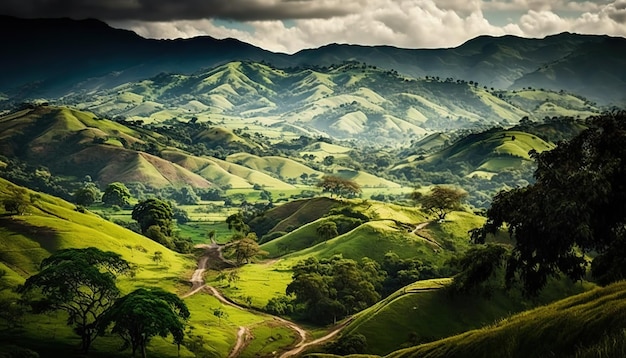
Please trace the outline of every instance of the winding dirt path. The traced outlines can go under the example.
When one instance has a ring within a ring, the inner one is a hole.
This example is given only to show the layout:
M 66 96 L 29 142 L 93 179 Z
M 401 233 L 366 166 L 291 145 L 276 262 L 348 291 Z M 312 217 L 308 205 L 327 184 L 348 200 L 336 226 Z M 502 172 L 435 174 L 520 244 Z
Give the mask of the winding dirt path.
M 313 346 L 318 345 L 325 342 L 330 340 L 335 336 L 352 321 L 354 317 L 352 316 L 346 320 L 339 325 L 334 328 L 334 329 L 324 336 L 309 342 L 304 343 L 304 341 L 302 341 L 294 348 L 280 355 L 280 358 L 285 358 L 292 357 L 297 355 L 307 348 Z
M 228 356 L 228 358 L 237 358 L 249 343 L 250 332 L 247 327 L 240 326 L 237 335 L 237 340 L 235 345 Z
M 442 249 L 442 246 L 436 241 L 432 239 L 422 236 L 421 236 L 416 232 L 424 228 L 432 222 L 428 221 L 416 225 L 414 229 L 410 233 L 413 234 L 417 236 L 421 239 L 430 244 Z

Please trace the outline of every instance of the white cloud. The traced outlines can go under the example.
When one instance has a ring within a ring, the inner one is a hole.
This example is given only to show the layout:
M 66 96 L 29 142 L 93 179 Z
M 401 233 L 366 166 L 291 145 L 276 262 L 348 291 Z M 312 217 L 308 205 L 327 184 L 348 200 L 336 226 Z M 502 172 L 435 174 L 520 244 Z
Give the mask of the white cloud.
M 273 51 L 292 53 L 301 49 L 317 47 L 330 43 L 345 43 L 369 45 L 392 45 L 400 47 L 415 48 L 454 47 L 476 36 L 487 34 L 496 36 L 508 34 L 529 37 L 540 37 L 565 31 L 581 33 L 606 34 L 622 36 L 626 35 L 626 0 L 619 0 L 604 4 L 588 1 L 544 0 L 496 0 L 488 1 L 474 0 L 470 1 L 454 0 L 380 0 L 376 1 L 344 0 L 342 5 L 348 8 L 360 7 L 360 11 L 348 15 L 325 18 L 291 20 L 288 27 L 283 21 L 253 21 L 244 23 L 249 30 L 221 25 L 211 20 L 193 20 L 162 22 L 129 22 L 113 24 L 137 31 L 142 37 L 169 38 L 209 35 L 218 38 L 233 37 Z M 500 9 L 505 10 L 522 9 L 520 16 L 504 26 L 494 26 L 483 14 L 483 9 Z

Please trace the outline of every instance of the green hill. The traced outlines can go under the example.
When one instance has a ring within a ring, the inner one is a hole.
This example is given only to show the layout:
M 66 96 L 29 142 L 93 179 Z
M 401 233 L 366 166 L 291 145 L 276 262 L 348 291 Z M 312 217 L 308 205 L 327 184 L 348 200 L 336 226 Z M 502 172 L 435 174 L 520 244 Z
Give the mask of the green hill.
M 433 279 L 414 283 L 403 288 L 371 307 L 361 312 L 357 316 L 345 329 L 342 334 L 361 334 L 366 337 L 368 344 L 368 353 L 383 355 L 391 352 L 402 346 L 411 346 L 423 342 L 434 341 L 470 330 L 488 326 L 516 312 L 520 312 L 571 295 L 579 293 L 592 285 L 553 281 L 539 297 L 532 299 L 525 298 L 516 292 L 505 292 L 498 288 L 488 297 L 465 294 L 457 296 L 452 295 L 444 289 L 449 283 L 450 279 Z
M 301 227 L 304 225 L 316 220 L 327 214 L 329 210 L 341 204 L 340 202 L 331 198 L 323 197 L 318 198 L 297 200 L 290 201 L 281 205 L 264 212 L 262 216 L 256 217 L 249 223 L 252 230 L 256 233 L 259 238 L 266 234 L 276 232 L 288 232 Z
M 35 166 L 43 166 L 50 169 L 53 174 L 81 178 L 88 175 L 103 185 L 116 181 L 128 182 L 140 182 L 147 186 L 157 187 L 191 185 L 202 188 L 206 188 L 212 185 L 208 180 L 182 167 L 155 155 L 138 150 L 153 147 L 158 150 L 158 143 L 164 141 L 164 137 L 154 132 L 142 129 L 133 129 L 116 122 L 97 118 L 94 114 L 61 107 L 38 106 L 0 117 L 0 154 L 10 157 L 14 157 Z
M 387 357 L 391 358 L 402 357 L 440 357 L 461 356 L 484 357 L 521 357 L 553 355 L 556 351 L 560 357 L 618 357 L 624 355 L 624 327 L 623 323 L 626 319 L 626 282 L 620 282 L 573 296 L 551 304 L 515 315 L 483 328 L 460 334 L 456 336 L 391 353 Z
M 111 117 L 115 116 L 157 124 L 174 120 L 185 122 L 195 121 L 211 123 L 216 126 L 195 138 L 224 146 L 235 143 L 251 148 L 257 146 L 245 136 L 267 131 L 267 125 L 285 137 L 305 134 L 311 136 L 323 135 L 343 139 L 355 139 L 369 144 L 398 146 L 428 135 L 436 131 L 487 127 L 504 123 L 513 124 L 526 116 L 532 119 L 542 119 L 546 116 L 566 115 L 583 118 L 600 111 L 588 102 L 564 92 L 540 90 L 513 92 L 489 89 L 474 82 L 433 76 L 421 77 L 406 77 L 393 70 L 386 70 L 356 62 L 349 62 L 326 67 L 304 68 L 300 67 L 280 68 L 254 62 L 234 61 L 191 75 L 163 74 L 138 82 L 130 82 L 109 90 L 98 91 L 90 98 L 68 96 L 67 101 L 81 108 L 88 108 Z M 334 149 L 329 150 L 313 149 L 310 154 L 333 155 Z M 335 152 L 340 158 L 343 153 Z
M 466 175 L 492 175 L 500 172 L 508 168 L 519 168 L 521 163 L 530 161 L 529 151 L 533 150 L 540 152 L 553 149 L 555 144 L 548 142 L 535 135 L 520 131 L 495 129 L 465 136 L 448 147 L 428 156 L 410 156 L 391 170 L 397 171 L 407 167 L 423 167 L 429 170 L 444 170 L 448 168 L 455 168 L 455 165 L 463 167 Z
M 118 285 L 124 294 L 140 287 L 157 286 L 180 295 L 186 293 L 190 287 L 188 281 L 197 265 L 196 259 L 190 255 L 180 255 L 143 236 L 114 224 L 88 211 L 78 212 L 74 205 L 49 195 L 27 191 L 37 199 L 29 204 L 25 215 L 10 215 L 0 208 L 0 269 L 7 271 L 8 283 L 12 287 L 22 283 L 29 276 L 36 273 L 41 260 L 57 250 L 68 248 L 96 247 L 102 250 L 116 252 L 136 267 L 136 274 L 132 277 L 122 276 L 118 278 Z M 18 329 L 5 330 L 4 318 L 0 318 L 0 325 L 3 329 L 0 339 L 0 354 L 9 353 L 14 346 L 26 347 L 39 353 L 40 357 L 54 357 L 71 355 L 76 349 L 80 340 L 66 324 L 67 317 L 62 313 L 54 313 L 43 316 L 27 313 L 18 324 Z M 207 294 L 199 293 L 184 300 L 192 314 L 189 323 L 195 335 L 203 336 L 204 340 L 196 348 L 201 348 L 206 356 L 219 357 L 227 355 L 236 340 L 237 326 L 243 324 L 262 324 L 267 318 L 230 307 L 223 307 L 228 316 L 220 321 L 212 313 L 212 309 L 223 306 L 221 302 Z M 164 357 L 194 357 L 184 344 L 179 349 L 171 343 L 171 338 L 157 338 L 148 345 L 148 355 Z M 123 342 L 113 334 L 95 339 L 90 355 L 98 357 L 124 357 L 129 353 L 118 351 Z M 14 184 L 0 178 L 0 202 L 9 196 Z M 155 251 L 161 251 L 163 259 L 159 265 L 152 260 Z M 287 336 L 282 344 L 287 345 L 292 341 Z M 0 298 L 4 298 L 8 291 L 0 291 Z

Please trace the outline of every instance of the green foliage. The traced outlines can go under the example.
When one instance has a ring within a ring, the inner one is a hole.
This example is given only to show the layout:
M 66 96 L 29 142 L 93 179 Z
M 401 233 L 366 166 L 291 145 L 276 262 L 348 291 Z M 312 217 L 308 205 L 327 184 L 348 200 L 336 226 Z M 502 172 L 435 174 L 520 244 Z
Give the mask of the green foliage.
M 380 271 L 380 266 L 373 261 L 364 259 L 360 264 L 353 260 L 345 259 L 339 256 L 335 256 L 329 259 L 318 260 L 314 258 L 309 258 L 296 264 L 293 268 L 293 281 L 287 286 L 286 293 L 295 295 L 295 302 L 303 305 L 305 318 L 317 323 L 328 323 L 357 312 L 373 304 L 380 299 L 380 295 L 377 291 L 383 278 Z
M 255 258 L 257 256 L 267 255 L 267 252 L 260 249 L 259 245 L 256 241 L 256 236 L 253 232 L 244 237 L 235 241 L 229 245 L 228 250 L 232 252 L 237 264 L 240 265 L 249 263 L 251 259 Z
M 441 186 L 435 186 L 431 189 L 429 194 L 422 194 L 418 191 L 414 191 L 412 194 L 412 198 L 419 203 L 424 210 L 436 215 L 440 220 L 444 220 L 449 212 L 460 209 L 462 200 L 467 196 L 466 192 L 459 189 Z
M 581 280 L 585 274 L 588 260 L 585 256 L 587 252 L 595 251 L 599 255 L 594 258 L 591 266 L 593 275 L 603 284 L 626 278 L 626 266 L 623 261 L 626 255 L 626 189 L 623 184 L 626 173 L 626 148 L 623 144 L 626 137 L 626 112 L 615 112 L 592 118 L 589 122 L 589 128 L 569 142 L 562 143 L 554 150 L 534 155 L 539 166 L 535 173 L 536 183 L 526 187 L 499 193 L 487 213 L 488 221 L 482 228 L 473 233 L 474 241 L 484 242 L 487 234 L 496 232 L 506 222 L 510 236 L 515 240 L 515 246 L 507 262 L 507 281 L 511 282 L 519 277 L 528 293 L 536 293 L 544 286 L 549 277 L 564 274 L 574 280 Z
M 185 322 L 191 317 L 189 311 L 185 303 L 176 295 L 165 291 L 159 288 L 139 288 L 116 301 L 103 315 L 100 331 L 105 331 L 109 326 L 113 325 L 111 332 L 118 334 L 125 342 L 124 348 L 130 347 L 134 356 L 138 349 L 143 357 L 146 358 L 146 346 L 152 337 L 156 336 L 167 337 L 170 333 L 173 337 L 174 343 L 179 345 L 183 342 Z
M 269 300 L 265 307 L 265 311 L 271 314 L 280 316 L 287 315 L 294 313 L 294 304 L 293 299 L 289 297 L 284 295 L 280 295 L 272 298 Z
M 149 227 L 154 226 L 159 227 L 161 232 L 166 236 L 171 236 L 172 230 L 173 211 L 171 206 L 168 202 L 154 198 L 141 201 L 135 205 L 132 211 L 132 218 L 139 223 L 142 233 L 146 233 Z
M 102 202 L 106 205 L 110 206 L 115 205 L 122 207 L 126 206 L 130 204 L 131 195 L 127 187 L 123 183 L 115 182 L 108 185 L 104 192 L 102 198 Z
M 316 186 L 320 187 L 325 192 L 330 193 L 332 197 L 332 195 L 348 197 L 354 197 L 358 196 L 361 192 L 361 188 L 357 183 L 352 180 L 346 179 L 337 176 L 325 175 Z
M 503 246 L 493 244 L 490 244 L 479 247 L 473 247 L 466 252 L 459 258 L 453 258 L 450 262 L 450 266 L 461 272 L 455 276 L 450 289 L 458 293 L 479 292 L 489 295 L 488 281 L 496 276 L 498 269 L 504 267 L 507 251 Z
M 228 225 L 229 230 L 233 230 L 244 235 L 249 232 L 250 228 L 245 222 L 243 213 L 240 211 L 227 217 L 226 222 Z
M 430 265 L 422 263 L 419 259 L 414 257 L 402 259 L 394 251 L 386 253 L 382 262 L 382 269 L 386 272 L 386 276 L 383 282 L 383 295 L 388 295 L 395 291 L 416 281 L 440 277 L 438 270 Z
M 337 341 L 327 345 L 324 349 L 326 352 L 339 355 L 347 355 L 352 354 L 367 353 L 367 340 L 365 336 L 359 333 L 355 334 L 342 335 Z
M 129 264 L 118 254 L 111 252 L 104 252 L 94 247 L 85 249 L 68 249 L 62 250 L 43 260 L 40 267 L 41 271 L 27 279 L 19 291 L 33 298 L 29 301 L 35 312 L 62 310 L 68 314 L 67 324 L 74 326 L 74 330 L 81 338 L 81 347 L 84 352 L 88 351 L 91 344 L 98 334 L 100 319 L 106 310 L 112 305 L 119 295 L 119 291 L 115 283 L 116 278 L 115 274 L 127 273 L 131 271 Z
M 77 205 L 85 206 L 89 206 L 93 204 L 100 197 L 100 193 L 97 187 L 94 183 L 89 182 L 86 183 L 80 188 L 75 191 L 73 195 L 74 201 Z
M 338 234 L 337 224 L 335 222 L 331 221 L 326 221 L 317 227 L 316 231 L 318 235 L 322 241 L 326 241 L 333 238 L 337 236 Z

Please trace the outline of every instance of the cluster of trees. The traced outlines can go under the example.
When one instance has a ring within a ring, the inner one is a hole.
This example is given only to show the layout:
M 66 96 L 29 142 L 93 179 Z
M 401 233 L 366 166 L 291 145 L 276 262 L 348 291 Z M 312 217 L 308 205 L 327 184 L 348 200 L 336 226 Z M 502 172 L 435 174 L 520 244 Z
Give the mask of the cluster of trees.
M 527 294 L 536 294 L 545 286 L 549 278 L 564 275 L 574 280 L 581 280 L 587 274 L 590 262 L 591 273 L 599 283 L 604 284 L 626 278 L 626 191 L 625 180 L 626 170 L 626 112 L 620 111 L 591 118 L 588 122 L 588 128 L 569 142 L 560 143 L 553 151 L 532 154 L 538 166 L 534 174 L 536 182 L 528 186 L 501 192 L 495 196 L 484 226 L 472 232 L 473 242 L 484 245 L 489 234 L 496 234 L 505 224 L 515 244 L 512 250 L 505 253 L 501 250 L 487 248 L 482 251 L 491 260 L 482 260 L 475 257 L 467 262 L 486 263 L 483 265 L 468 265 L 474 272 L 467 275 L 467 285 L 478 285 L 490 276 L 494 268 L 490 262 L 498 262 L 497 257 L 502 253 L 502 264 L 505 268 L 505 280 L 508 285 L 519 283 Z
M 73 327 L 75 332 L 81 339 L 81 349 L 86 354 L 95 339 L 109 331 L 119 335 L 125 343 L 124 348 L 132 348 L 133 356 L 137 350 L 141 352 L 142 357 L 146 356 L 146 346 L 151 337 L 173 335 L 175 344 L 182 344 L 185 323 L 189 316 L 189 312 L 184 302 L 175 295 L 158 288 L 140 288 L 122 297 L 116 283 L 117 275 L 132 275 L 134 271 L 130 264 L 118 254 L 93 248 L 60 250 L 42 261 L 39 273 L 32 276 L 18 289 L 35 313 L 40 313 L 63 310 L 68 316 L 67 324 Z
M 313 257 L 300 262 L 293 267 L 293 281 L 287 286 L 286 293 L 295 297 L 294 302 L 298 310 L 305 318 L 317 323 L 327 323 L 332 322 L 357 312 L 377 302 L 381 297 L 379 293 L 384 278 L 381 274 L 380 265 L 365 257 L 359 262 L 337 256 L 331 258 L 319 260 Z
M 134 206 L 131 215 L 132 218 L 137 221 L 140 230 L 143 235 L 173 250 L 183 253 L 191 252 L 193 245 L 191 239 L 182 237 L 173 231 L 174 223 L 177 213 L 169 202 L 155 198 L 140 201 Z M 181 213 L 178 210 L 178 216 L 184 213 L 186 217 L 186 212 Z

